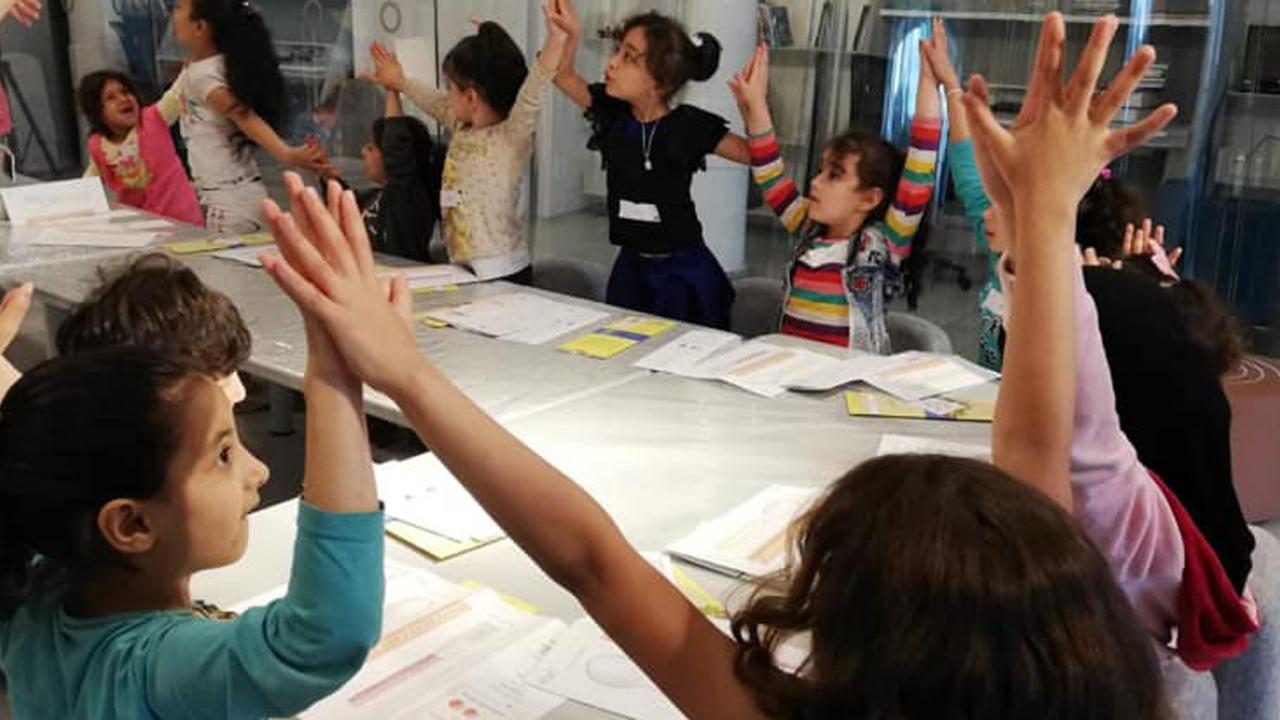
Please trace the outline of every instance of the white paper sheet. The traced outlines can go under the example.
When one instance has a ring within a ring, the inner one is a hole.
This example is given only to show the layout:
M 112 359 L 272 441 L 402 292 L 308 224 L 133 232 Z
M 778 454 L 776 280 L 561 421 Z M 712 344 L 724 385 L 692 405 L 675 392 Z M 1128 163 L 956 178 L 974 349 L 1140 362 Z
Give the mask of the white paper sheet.
M 991 448 L 987 446 L 955 442 L 923 437 L 886 434 L 882 438 L 877 450 L 877 456 L 896 454 L 938 454 L 975 459 L 991 462 Z
M 870 385 L 908 401 L 914 401 L 988 382 L 999 377 L 998 373 L 991 372 L 953 355 L 941 355 L 912 351 L 887 357 L 885 366 L 863 378 Z
M 100 223 L 113 223 L 117 221 L 132 222 L 148 221 L 146 215 L 136 210 L 123 208 L 109 209 L 106 213 L 89 216 L 77 216 L 36 220 L 31 221 L 28 225 L 32 226 L 47 227 L 82 224 L 87 222 Z
M 399 267 L 386 267 L 379 274 L 388 277 L 398 274 L 404 276 L 410 289 L 424 289 L 466 284 L 478 282 L 479 278 L 462 267 L 450 264 L 436 264 Z
M 0 197 L 9 221 L 16 225 L 22 225 L 35 221 L 104 215 L 110 210 L 100 177 L 89 177 L 62 181 L 46 182 L 0 189 Z
M 433 454 L 425 453 L 409 459 L 379 464 L 375 468 L 379 497 L 383 501 L 387 517 L 402 521 L 460 543 L 491 540 L 503 536 L 504 532 Z
M 490 590 L 470 591 L 445 582 L 425 571 L 394 573 L 388 568 L 382 638 L 360 671 L 338 691 L 300 715 L 301 720 L 344 720 L 418 718 L 437 720 L 535 720 L 561 704 L 562 698 L 526 684 L 525 676 L 540 661 L 564 627 L 563 622 L 519 611 Z
M 73 246 L 124 248 L 143 248 L 159 242 L 165 235 L 161 233 L 149 232 L 115 232 L 67 226 L 55 227 L 28 227 L 29 232 L 21 233 L 22 242 L 32 245 Z
M 209 254 L 213 257 L 240 263 L 253 267 L 262 267 L 261 263 L 258 259 L 259 254 L 263 252 L 272 250 L 274 246 L 244 246 L 216 251 Z
M 694 329 L 684 333 L 634 363 L 635 367 L 684 376 L 693 377 L 693 373 L 698 365 L 716 353 L 741 341 L 740 337 L 734 334 L 719 331 Z
M 668 551 L 681 559 L 736 577 L 762 577 L 783 569 L 788 555 L 788 532 L 793 521 L 805 511 L 823 491 L 819 488 L 806 488 L 778 485 L 771 485 L 731 510 L 697 527 L 691 534 L 669 546 Z
M 531 345 L 544 343 L 568 333 L 602 321 L 608 317 L 608 313 L 552 300 L 529 293 L 511 293 L 452 308 L 432 311 L 430 316 L 462 329 L 502 339 Z
M 766 397 L 777 397 L 793 386 L 799 389 L 814 389 L 813 384 L 836 382 L 846 374 L 842 360 L 797 347 L 776 346 L 763 341 L 751 341 L 705 360 L 691 369 L 689 375 L 693 377 L 715 378 Z M 840 376 L 832 381 L 832 376 Z
M 638 720 L 683 720 L 684 716 L 658 689 L 630 658 L 589 618 L 581 618 L 558 637 L 555 644 L 528 676 L 531 684 L 548 691 L 603 710 Z

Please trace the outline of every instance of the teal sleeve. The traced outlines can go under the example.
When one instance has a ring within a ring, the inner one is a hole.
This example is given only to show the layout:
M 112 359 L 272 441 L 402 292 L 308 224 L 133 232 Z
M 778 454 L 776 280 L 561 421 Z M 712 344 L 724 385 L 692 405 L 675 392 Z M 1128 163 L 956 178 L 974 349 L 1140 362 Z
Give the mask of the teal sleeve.
M 987 243 L 983 213 L 991 204 L 982 184 L 971 139 L 965 139 L 951 143 L 949 158 L 952 180 L 963 205 L 966 217 L 974 227 L 978 242 L 983 251 L 990 252 Z
M 250 609 L 234 621 L 198 621 L 177 623 L 165 632 L 147 656 L 147 702 L 157 716 L 169 718 L 252 718 L 293 716 L 338 689 L 357 672 L 380 635 L 383 598 L 383 513 L 325 513 L 303 503 L 300 508 L 292 571 L 286 596 L 265 606 Z

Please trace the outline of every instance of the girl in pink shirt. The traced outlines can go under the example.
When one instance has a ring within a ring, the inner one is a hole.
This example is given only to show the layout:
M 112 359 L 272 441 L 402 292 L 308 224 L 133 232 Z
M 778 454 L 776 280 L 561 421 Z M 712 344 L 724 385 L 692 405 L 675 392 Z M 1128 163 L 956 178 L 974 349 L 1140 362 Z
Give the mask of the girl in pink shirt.
M 121 203 L 194 225 L 204 226 L 204 219 L 195 192 L 179 159 L 170 134 L 170 126 L 179 119 L 181 108 L 177 93 L 171 90 L 154 105 L 141 107 L 131 80 L 122 73 L 106 70 L 91 73 L 82 79 L 78 91 L 78 103 L 92 129 L 88 142 L 88 153 L 91 160 L 85 176 L 100 176 Z

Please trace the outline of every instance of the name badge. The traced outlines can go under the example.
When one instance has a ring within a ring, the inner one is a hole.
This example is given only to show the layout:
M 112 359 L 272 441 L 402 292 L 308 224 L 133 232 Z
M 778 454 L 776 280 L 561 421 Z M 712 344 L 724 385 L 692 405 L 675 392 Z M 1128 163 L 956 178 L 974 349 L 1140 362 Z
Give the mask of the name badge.
M 1003 293 L 997 287 L 987 294 L 981 306 L 994 316 L 1004 319 L 1006 312 L 1006 305 Z
M 619 213 L 620 218 L 634 221 L 652 223 L 660 223 L 661 219 L 659 211 L 656 205 L 645 203 L 637 203 L 626 200 L 620 200 Z
M 442 189 L 440 197 L 440 204 L 442 208 L 453 208 L 461 206 L 462 195 L 458 190 L 450 189 Z

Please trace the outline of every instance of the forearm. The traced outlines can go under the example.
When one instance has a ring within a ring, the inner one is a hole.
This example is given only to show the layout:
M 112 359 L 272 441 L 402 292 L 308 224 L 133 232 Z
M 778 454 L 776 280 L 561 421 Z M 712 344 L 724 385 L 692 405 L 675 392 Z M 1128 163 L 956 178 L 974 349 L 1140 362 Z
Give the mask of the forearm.
M 916 116 L 910 129 L 910 144 L 901 177 L 897 185 L 886 219 L 890 258 L 892 262 L 899 263 L 909 256 L 914 239 L 931 201 L 935 183 L 937 153 L 940 143 L 941 129 L 940 118 L 926 114 Z
M 993 459 L 1004 471 L 1037 488 L 1069 511 L 1072 507 L 1069 470 L 1069 458 L 1073 424 L 1076 364 L 1072 263 L 1076 261 L 1073 239 L 1075 217 L 1073 209 L 1050 197 L 1020 204 L 1017 221 L 1017 286 L 1008 323 L 1002 385 L 998 400 L 993 438 Z
M 948 115 L 949 131 L 948 136 L 953 143 L 969 139 L 970 135 L 966 111 L 961 100 L 963 94 L 960 88 L 946 89 L 946 99 Z
M 775 133 L 767 128 L 761 135 L 753 133 L 748 143 L 751 156 L 751 170 L 754 181 L 760 189 L 765 201 L 778 217 L 788 232 L 795 232 L 807 218 L 808 202 L 800 193 L 794 182 L 787 174 Z
M 558 76 L 559 72 L 563 69 L 568 48 L 571 41 L 564 33 L 549 32 L 547 37 L 537 57 L 537 63 L 545 70 Z
M 400 93 L 389 90 L 384 94 L 386 94 L 384 110 L 384 117 L 390 118 L 393 117 L 399 117 L 403 115 L 403 104 L 401 98 Z
M 239 129 L 263 150 L 283 164 L 292 164 L 290 156 L 291 147 L 278 135 L 274 129 L 255 112 L 245 109 L 240 109 L 230 112 L 229 116 Z
M 554 84 L 576 104 L 584 108 L 588 107 L 591 102 L 590 92 L 586 80 L 576 71 L 575 64 L 577 52 L 581 39 L 575 36 L 568 39 L 558 69 L 554 78 Z
M 631 552 L 628 544 L 606 513 L 578 486 L 509 433 L 461 393 L 446 377 L 424 361 L 402 388 L 391 394 L 421 438 L 486 510 L 552 579 L 579 597 L 596 595 L 614 565 L 605 559 L 614 554 Z
M 304 489 L 303 496 L 306 502 L 320 510 L 347 513 L 376 511 L 379 506 L 372 470 L 372 461 L 368 445 L 360 383 L 335 379 L 309 370 L 303 384 L 306 403 L 306 436 Z

